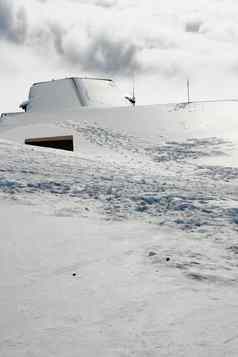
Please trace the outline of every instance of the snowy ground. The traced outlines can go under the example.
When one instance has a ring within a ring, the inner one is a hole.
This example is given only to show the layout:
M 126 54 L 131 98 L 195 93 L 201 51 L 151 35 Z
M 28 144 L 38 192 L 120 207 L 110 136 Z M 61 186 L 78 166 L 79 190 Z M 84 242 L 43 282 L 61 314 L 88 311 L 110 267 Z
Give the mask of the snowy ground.
M 11 356 L 112 356 L 238 356 L 237 284 L 238 276 L 238 193 L 237 126 L 235 121 L 238 104 L 229 104 L 232 108 L 232 126 L 225 120 L 214 127 L 214 119 L 206 120 L 206 109 L 212 115 L 212 103 L 199 107 L 199 114 L 203 122 L 197 119 L 198 108 L 168 107 L 160 109 L 166 120 L 145 122 L 138 111 L 134 115 L 138 125 L 127 124 L 112 119 L 104 113 L 95 120 L 86 111 L 83 120 L 69 113 L 66 120 L 60 120 L 57 125 L 80 134 L 81 144 L 80 151 L 73 153 L 27 146 L 7 140 L 0 130 L 0 211 L 1 227 L 0 272 L 1 296 L 0 301 L 1 325 L 0 356 Z M 178 121 L 166 127 L 166 121 L 178 116 Z M 155 135 L 161 124 L 161 136 Z M 220 113 L 223 107 L 215 110 Z

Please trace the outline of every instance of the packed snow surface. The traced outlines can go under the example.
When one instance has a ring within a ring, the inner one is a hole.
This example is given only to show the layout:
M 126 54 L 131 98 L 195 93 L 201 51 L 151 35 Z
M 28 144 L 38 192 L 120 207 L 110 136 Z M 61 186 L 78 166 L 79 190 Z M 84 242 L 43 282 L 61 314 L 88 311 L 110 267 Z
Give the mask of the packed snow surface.
M 238 102 L 222 102 L 128 108 L 98 109 L 85 109 L 52 115 L 32 114 L 2 119 L 0 126 L 0 208 L 1 226 L 0 273 L 1 295 L 0 300 L 1 326 L 0 355 L 5 356 L 147 356 L 237 356 L 238 350 L 237 286 L 238 273 Z M 34 126 L 45 126 L 69 132 L 79 137 L 78 151 L 72 153 L 23 145 L 24 135 L 30 135 Z

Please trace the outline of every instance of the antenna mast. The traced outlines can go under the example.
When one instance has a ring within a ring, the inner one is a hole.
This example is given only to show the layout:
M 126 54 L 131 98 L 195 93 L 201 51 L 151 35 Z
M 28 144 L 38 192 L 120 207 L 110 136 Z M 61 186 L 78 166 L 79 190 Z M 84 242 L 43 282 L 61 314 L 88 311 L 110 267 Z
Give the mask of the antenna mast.
M 131 101 L 133 106 L 135 106 L 136 102 L 135 91 L 135 73 L 133 73 L 133 88 L 132 101 Z
M 190 82 L 188 78 L 187 80 L 187 102 L 189 105 L 190 101 Z
M 133 72 L 133 84 L 132 97 L 126 96 L 125 99 L 127 99 L 133 106 L 134 108 L 136 104 L 135 89 L 135 76 Z

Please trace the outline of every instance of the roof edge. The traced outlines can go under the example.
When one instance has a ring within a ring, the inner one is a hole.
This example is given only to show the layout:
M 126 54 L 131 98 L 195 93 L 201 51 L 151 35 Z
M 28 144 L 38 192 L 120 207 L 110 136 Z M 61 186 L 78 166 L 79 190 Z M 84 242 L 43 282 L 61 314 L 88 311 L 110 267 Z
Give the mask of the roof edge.
M 66 77 L 62 78 L 54 79 L 47 81 L 42 81 L 33 83 L 33 86 L 38 85 L 49 83 L 53 81 L 57 81 L 70 79 L 72 79 L 70 80 L 75 79 L 92 80 L 103 81 L 113 82 L 113 80 L 109 78 L 105 78 L 91 77 Z

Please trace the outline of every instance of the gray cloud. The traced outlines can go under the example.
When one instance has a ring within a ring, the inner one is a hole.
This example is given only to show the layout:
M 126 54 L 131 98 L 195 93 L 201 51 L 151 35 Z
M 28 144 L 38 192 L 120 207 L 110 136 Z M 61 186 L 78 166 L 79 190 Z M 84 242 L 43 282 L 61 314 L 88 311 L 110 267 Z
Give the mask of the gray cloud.
M 72 2 L 76 2 L 81 4 L 94 5 L 100 7 L 107 8 L 111 8 L 117 5 L 118 4 L 118 0 L 71 0 Z M 45 2 L 48 0 L 39 0 L 37 1 Z
M 188 21 L 185 26 L 185 30 L 186 32 L 195 33 L 199 33 L 200 29 L 202 25 L 202 22 L 197 20 L 193 20 L 195 21 Z
M 63 45 L 64 42 L 62 29 L 52 33 L 55 38 L 55 47 L 58 54 L 68 63 L 72 65 L 81 67 L 84 70 L 94 71 L 103 73 L 120 74 L 125 74 L 129 73 L 134 69 L 139 69 L 139 64 L 137 59 L 138 47 L 130 42 L 126 39 L 115 40 L 104 33 L 92 37 L 87 44 L 80 46 L 80 43 L 74 42 L 73 45 L 64 48 Z
M 60 55 L 64 55 L 65 53 L 63 46 L 63 38 L 66 32 L 60 25 L 56 24 L 50 24 L 49 27 L 53 41 L 56 52 Z
M 113 42 L 109 39 L 101 38 L 100 41 L 95 41 L 91 48 L 90 47 L 84 57 L 84 61 L 83 62 L 85 69 L 96 70 L 105 72 L 114 73 L 127 74 L 136 69 L 138 70 L 140 66 L 136 58 L 137 52 L 138 50 L 136 46 L 132 44 L 123 43 L 123 42 L 117 44 Z
M 27 19 L 25 9 L 21 8 L 16 11 L 12 6 L 7 0 L 0 0 L 0 37 L 11 42 L 18 43 L 22 43 L 25 41 L 27 32 Z
M 100 6 L 106 8 L 110 8 L 116 6 L 118 1 L 116 0 L 97 0 L 96 2 L 95 0 L 95 5 L 98 6 Z
M 105 72 L 116 73 L 126 73 L 130 72 L 134 68 L 139 66 L 136 59 L 137 50 L 136 46 L 125 41 L 118 42 L 106 37 L 102 37 L 96 38 L 86 52 L 83 57 L 83 66 L 87 69 L 97 70 Z
M 12 42 L 19 44 L 26 44 L 29 49 L 35 50 L 40 54 L 45 55 L 50 51 L 51 55 L 56 54 L 68 68 L 76 68 L 83 71 L 116 75 L 125 75 L 129 74 L 133 71 L 144 72 L 153 68 L 153 64 L 149 64 L 146 57 L 144 63 L 140 56 L 143 50 L 151 51 L 154 49 L 160 49 L 167 50 L 175 45 L 168 36 L 161 34 L 158 35 L 142 36 L 141 40 L 136 42 L 131 36 L 131 31 L 128 29 L 122 29 L 115 27 L 111 24 L 111 31 L 108 31 L 108 27 L 102 26 L 93 27 L 77 24 L 76 27 L 69 27 L 67 31 L 59 22 L 50 22 L 46 20 L 42 23 L 37 25 L 29 25 L 30 29 L 28 32 L 28 28 L 26 14 L 23 8 L 17 10 L 10 6 L 10 1 L 6 0 L 0 0 L 0 37 Z M 103 7 L 111 7 L 117 4 L 117 0 L 89 0 L 90 4 Z M 45 4 L 46 0 L 36 0 Z M 84 0 L 79 2 L 84 4 Z

